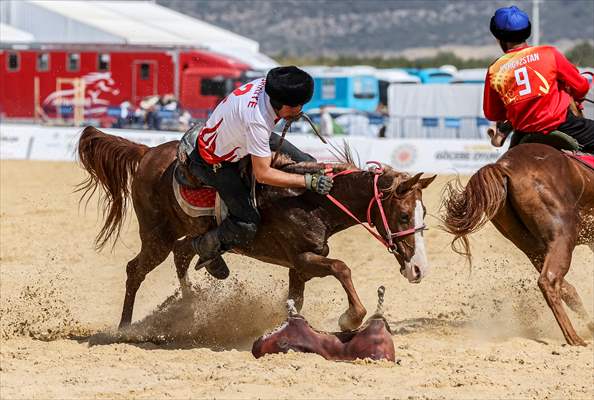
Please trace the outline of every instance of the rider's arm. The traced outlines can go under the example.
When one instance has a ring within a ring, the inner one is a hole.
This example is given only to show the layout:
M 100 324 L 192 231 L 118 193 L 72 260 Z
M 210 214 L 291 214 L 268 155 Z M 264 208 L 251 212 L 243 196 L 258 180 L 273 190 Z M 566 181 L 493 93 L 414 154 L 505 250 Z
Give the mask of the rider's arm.
M 304 175 L 292 174 L 275 169 L 271 167 L 271 151 L 269 141 L 269 130 L 264 124 L 254 121 L 248 125 L 247 134 L 247 150 L 251 157 L 254 176 L 259 183 L 278 187 L 305 188 L 306 184 Z
M 565 84 L 565 88 L 571 96 L 577 100 L 583 99 L 589 91 L 589 83 L 587 78 L 581 75 L 575 66 L 569 62 L 565 56 L 555 49 L 554 48 L 555 59 L 557 66 L 558 77 L 557 79 Z
M 306 187 L 304 175 L 287 173 L 271 167 L 271 156 L 263 157 L 251 155 L 252 164 L 254 176 L 259 183 L 278 187 L 297 188 L 304 188 Z
M 483 102 L 483 108 L 484 114 L 487 119 L 491 121 L 502 121 L 507 119 L 506 114 L 506 110 L 505 106 L 498 93 L 491 87 L 490 82 L 490 75 L 488 71 L 485 81 L 484 93 Z

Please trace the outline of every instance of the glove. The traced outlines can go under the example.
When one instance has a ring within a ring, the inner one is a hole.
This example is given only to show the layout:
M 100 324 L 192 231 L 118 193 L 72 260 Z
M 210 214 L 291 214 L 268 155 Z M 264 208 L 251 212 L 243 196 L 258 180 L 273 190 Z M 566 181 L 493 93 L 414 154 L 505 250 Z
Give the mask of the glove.
M 327 176 L 322 172 L 313 174 L 305 173 L 305 179 L 306 189 L 313 191 L 319 194 L 324 195 L 328 194 L 332 188 L 333 184 L 333 179 L 329 176 Z

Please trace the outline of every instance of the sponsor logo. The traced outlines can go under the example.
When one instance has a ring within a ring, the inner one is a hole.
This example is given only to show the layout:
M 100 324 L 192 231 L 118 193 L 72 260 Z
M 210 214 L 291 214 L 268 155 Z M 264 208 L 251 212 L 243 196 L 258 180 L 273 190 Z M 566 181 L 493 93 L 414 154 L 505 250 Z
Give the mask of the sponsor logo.
M 116 83 L 112 77 L 110 72 L 92 72 L 82 77 L 84 92 L 84 98 L 82 106 L 84 107 L 84 113 L 85 117 L 102 115 L 106 112 L 110 102 L 109 98 L 120 95 L 120 91 L 117 87 Z M 52 116 L 57 113 L 58 107 L 73 107 L 75 102 L 75 96 L 76 88 L 72 87 L 67 89 L 59 90 L 51 92 L 42 102 L 42 107 L 45 113 Z M 67 109 L 66 113 L 73 112 Z
M 394 151 L 391 158 L 392 165 L 397 168 L 405 168 L 410 166 L 416 161 L 417 157 L 417 151 L 416 146 L 409 144 L 404 144 L 397 147 Z

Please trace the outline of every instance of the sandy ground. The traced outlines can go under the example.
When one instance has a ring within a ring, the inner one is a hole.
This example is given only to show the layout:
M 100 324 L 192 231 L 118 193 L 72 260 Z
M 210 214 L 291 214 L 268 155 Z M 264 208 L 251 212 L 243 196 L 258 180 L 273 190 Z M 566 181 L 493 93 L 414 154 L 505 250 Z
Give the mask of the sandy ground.
M 331 239 L 332 256 L 343 260 L 352 268 L 353 280 L 368 311 L 375 308 L 377 286 L 386 285 L 386 315 L 393 328 L 398 363 L 377 362 L 336 363 L 317 356 L 293 353 L 255 360 L 249 351 L 253 340 L 285 319 L 284 304 L 287 287 L 287 270 L 236 256 L 228 256 L 233 276 L 221 283 L 208 279 L 203 272 L 190 271 L 195 293 L 192 299 L 181 299 L 171 258 L 149 275 L 137 296 L 133 329 L 124 335 L 115 334 L 123 299 L 126 263 L 139 249 L 135 217 L 130 218 L 121 241 L 112 252 L 95 253 L 92 244 L 100 222 L 94 203 L 81 210 L 72 188 L 84 175 L 74 163 L 61 163 L 1 161 L 1 210 L 0 395 L 1 399 L 60 398 L 424 398 L 582 398 L 593 398 L 593 341 L 583 322 L 570 314 L 579 333 L 589 342 L 585 349 L 566 346 L 559 329 L 536 284 L 537 275 L 525 257 L 490 226 L 472 239 L 476 262 L 471 274 L 464 260 L 448 249 L 449 236 L 435 228 L 437 220 L 429 216 L 426 237 L 432 272 L 421 284 L 413 285 L 400 276 L 394 260 L 360 228 L 353 228 Z M 342 288 L 332 277 L 308 282 L 303 313 L 317 329 L 335 330 L 346 301 Z M 587 247 L 576 248 L 568 280 L 574 284 L 592 314 L 594 305 L 594 257 Z M 425 202 L 430 213 L 436 214 L 445 178 L 440 178 L 426 191 Z

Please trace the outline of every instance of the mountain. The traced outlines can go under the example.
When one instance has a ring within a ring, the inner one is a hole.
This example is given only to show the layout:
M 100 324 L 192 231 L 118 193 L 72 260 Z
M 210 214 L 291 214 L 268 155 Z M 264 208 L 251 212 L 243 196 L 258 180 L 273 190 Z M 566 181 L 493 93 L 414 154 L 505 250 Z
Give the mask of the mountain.
M 349 1 L 327 0 L 268 0 L 220 0 L 214 1 L 156 0 L 162 5 L 253 39 L 259 42 L 264 53 L 271 55 L 297 56 L 344 55 L 401 55 L 403 50 L 417 48 L 461 47 L 493 45 L 494 41 L 489 31 L 489 19 L 498 7 L 510 5 L 509 1 L 385 0 Z M 541 43 L 574 42 L 581 40 L 594 41 L 594 0 L 543 0 L 540 5 L 541 27 Z M 531 15 L 532 1 L 521 0 L 514 3 Z

